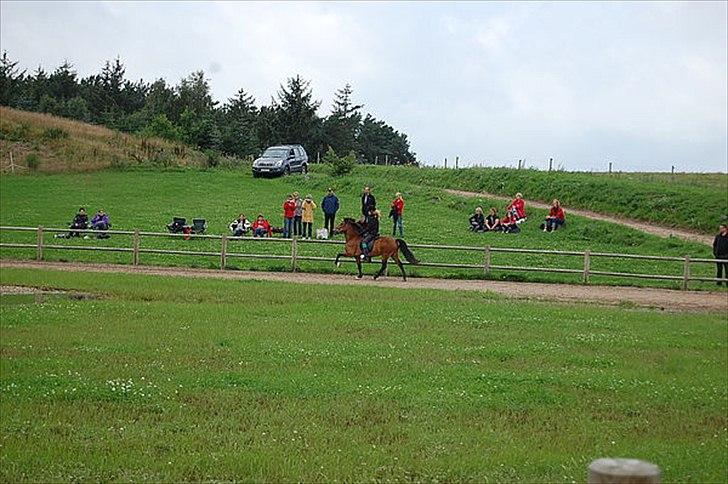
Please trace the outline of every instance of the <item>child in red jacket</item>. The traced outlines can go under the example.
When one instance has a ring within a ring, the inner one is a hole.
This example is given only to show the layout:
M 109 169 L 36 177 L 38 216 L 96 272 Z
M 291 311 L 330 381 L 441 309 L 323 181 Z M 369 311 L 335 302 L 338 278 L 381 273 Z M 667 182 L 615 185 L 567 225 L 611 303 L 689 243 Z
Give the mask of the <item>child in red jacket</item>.
M 254 237 L 270 237 L 272 234 L 272 229 L 269 223 L 262 214 L 259 214 L 252 226 Z
M 397 192 L 391 206 L 390 216 L 393 220 L 393 230 L 392 235 L 395 236 L 397 228 L 399 228 L 400 237 L 403 237 L 403 211 L 405 203 L 401 194 L 402 193 Z
M 563 208 L 562 208 L 558 199 L 554 199 L 550 208 L 549 215 L 545 218 L 545 223 L 540 226 L 544 232 L 550 232 L 557 229 L 564 225 L 565 221 L 565 214 Z
M 292 195 L 289 194 L 286 200 L 283 204 L 284 217 L 283 228 L 283 237 L 287 238 L 293 235 L 293 226 L 296 208 L 296 203 Z
M 514 200 L 509 204 L 506 211 L 513 214 L 518 224 L 523 221 L 527 218 L 525 211 L 525 201 L 524 201 L 521 193 L 517 193 Z

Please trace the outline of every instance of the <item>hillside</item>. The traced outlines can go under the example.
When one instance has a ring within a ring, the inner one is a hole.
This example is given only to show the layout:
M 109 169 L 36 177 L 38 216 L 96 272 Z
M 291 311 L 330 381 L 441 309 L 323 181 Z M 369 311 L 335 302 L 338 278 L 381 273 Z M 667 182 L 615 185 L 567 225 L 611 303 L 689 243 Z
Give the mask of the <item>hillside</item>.
M 203 166 L 206 162 L 206 156 L 184 144 L 158 139 L 146 139 L 102 127 L 55 116 L 0 107 L 0 164 L 5 167 L 9 166 L 11 153 L 14 163 L 26 167 L 34 164 L 33 159 L 37 160 L 37 170 L 44 172 L 72 172 L 97 170 L 112 167 L 122 168 L 132 166 Z
M 453 169 L 394 167 L 372 167 L 377 176 L 424 186 L 490 193 L 507 197 L 521 191 L 525 198 L 549 203 L 553 198 L 559 198 L 563 206 L 591 210 L 596 212 L 645 221 L 668 227 L 677 227 L 690 229 L 703 233 L 714 233 L 718 224 L 725 221 L 728 216 L 728 174 L 716 173 L 705 174 L 629 173 L 613 174 L 557 171 L 545 172 L 531 169 L 521 170 L 505 168 L 481 168 Z

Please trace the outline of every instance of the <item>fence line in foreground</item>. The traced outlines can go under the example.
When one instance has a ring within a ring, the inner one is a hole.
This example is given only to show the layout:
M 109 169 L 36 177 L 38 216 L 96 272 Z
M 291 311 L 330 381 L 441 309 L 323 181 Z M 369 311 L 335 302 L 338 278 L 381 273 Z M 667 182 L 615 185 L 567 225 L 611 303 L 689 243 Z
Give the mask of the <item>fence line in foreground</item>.
M 690 281 L 713 282 L 728 282 L 728 274 L 722 279 L 711 277 L 698 277 L 691 274 L 691 264 L 713 264 L 722 261 L 717 259 L 665 256 L 597 252 L 564 251 L 545 249 L 530 249 L 483 246 L 466 246 L 419 244 L 407 244 L 414 249 L 432 249 L 440 251 L 462 251 L 482 254 L 483 264 L 468 264 L 437 262 L 421 262 L 418 266 L 427 267 L 471 269 L 481 269 L 487 276 L 493 270 L 554 273 L 581 274 L 583 283 L 588 284 L 592 275 L 658 280 L 681 281 L 681 289 L 686 290 Z M 290 260 L 292 272 L 298 270 L 300 261 L 334 262 L 332 257 L 299 255 L 299 244 L 335 245 L 344 246 L 343 241 L 325 240 L 304 240 L 296 238 L 258 238 L 200 234 L 177 234 L 132 230 L 107 230 L 102 232 L 108 234 L 133 236 L 131 247 L 49 244 L 45 243 L 45 233 L 68 233 L 69 229 L 34 227 L 0 226 L 0 231 L 15 232 L 36 232 L 36 243 L 0 243 L 0 248 L 17 248 L 36 249 L 36 260 L 43 261 L 45 250 L 83 250 L 105 252 L 124 252 L 132 254 L 132 265 L 140 265 L 140 254 L 158 254 L 219 257 L 221 270 L 225 269 L 230 258 L 273 260 Z M 592 258 L 606 258 L 668 262 L 682 262 L 682 273 L 673 275 L 599 271 L 591 269 Z M 492 264 L 492 253 L 518 253 L 580 257 L 583 261 L 582 269 L 498 265 Z M 220 251 L 202 251 L 141 248 L 142 237 L 153 238 L 190 238 L 220 240 Z M 290 244 L 290 255 L 258 254 L 230 252 L 228 242 L 233 240 L 264 244 Z M 74 233 L 98 235 L 100 231 L 73 229 Z M 351 259 L 342 259 L 341 262 L 355 262 Z

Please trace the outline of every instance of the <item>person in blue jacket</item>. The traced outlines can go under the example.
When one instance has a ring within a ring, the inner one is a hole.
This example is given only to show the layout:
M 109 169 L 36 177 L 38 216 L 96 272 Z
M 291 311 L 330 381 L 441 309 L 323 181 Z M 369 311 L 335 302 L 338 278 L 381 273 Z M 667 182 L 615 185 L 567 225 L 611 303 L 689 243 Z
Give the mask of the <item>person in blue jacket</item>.
M 336 214 L 339 209 L 339 200 L 334 193 L 333 189 L 329 188 L 325 196 L 322 201 L 321 206 L 324 213 L 324 226 L 327 230 L 330 237 L 333 235 Z

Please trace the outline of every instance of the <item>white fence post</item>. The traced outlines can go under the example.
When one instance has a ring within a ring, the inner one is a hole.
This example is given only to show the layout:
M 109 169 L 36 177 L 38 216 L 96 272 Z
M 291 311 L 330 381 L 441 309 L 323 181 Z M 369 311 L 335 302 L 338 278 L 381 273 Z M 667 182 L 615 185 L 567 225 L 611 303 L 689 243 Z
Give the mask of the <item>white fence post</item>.
M 684 264 L 683 277 L 682 286 L 682 290 L 687 290 L 688 288 L 688 284 L 690 277 L 690 259 L 689 254 L 685 256 Z
M 43 232 L 43 228 L 42 226 L 38 226 L 37 231 L 37 235 L 36 260 L 38 261 L 42 261 L 43 259 L 43 241 L 44 237 Z
M 226 269 L 227 247 L 228 239 L 226 234 L 223 234 L 221 240 L 220 270 L 224 270 Z
M 583 283 L 585 284 L 589 284 L 590 272 L 590 252 L 588 249 L 584 254 L 583 278 Z
M 134 267 L 139 265 L 139 259 L 140 237 L 140 233 L 139 229 L 135 229 L 133 236 L 133 262 Z
M 297 259 L 298 255 L 297 244 L 297 239 L 298 238 L 294 237 L 290 240 L 292 240 L 291 247 L 291 256 L 292 272 L 296 272 L 297 268 Z

